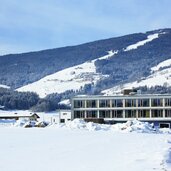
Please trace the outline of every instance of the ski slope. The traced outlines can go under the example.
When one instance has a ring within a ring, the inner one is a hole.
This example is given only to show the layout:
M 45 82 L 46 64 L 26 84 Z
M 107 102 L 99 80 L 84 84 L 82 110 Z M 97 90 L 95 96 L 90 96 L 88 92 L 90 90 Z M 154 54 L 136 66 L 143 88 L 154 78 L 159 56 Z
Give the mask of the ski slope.
M 68 90 L 78 90 L 86 84 L 94 84 L 99 80 L 109 76 L 107 75 L 102 75 L 101 73 L 97 73 L 96 70 L 95 61 L 98 60 L 107 59 L 113 57 L 116 53 L 117 55 L 117 51 L 109 51 L 107 55 L 104 56 L 94 60 L 88 61 L 82 64 L 68 68 L 67 68 L 63 70 L 47 76 L 31 84 L 29 84 L 18 89 L 16 90 L 18 91 L 27 92 L 25 91 L 35 92 L 42 98 L 49 94 L 56 93 L 60 93 L 64 92 Z
M 165 32 L 161 32 L 163 33 L 158 33 L 152 34 L 148 36 L 147 35 L 147 39 L 143 40 L 131 45 L 127 46 L 124 50 L 124 51 L 128 51 L 136 49 L 141 46 L 145 45 L 145 44 L 154 40 L 155 39 L 159 38 L 159 34 L 165 34 Z

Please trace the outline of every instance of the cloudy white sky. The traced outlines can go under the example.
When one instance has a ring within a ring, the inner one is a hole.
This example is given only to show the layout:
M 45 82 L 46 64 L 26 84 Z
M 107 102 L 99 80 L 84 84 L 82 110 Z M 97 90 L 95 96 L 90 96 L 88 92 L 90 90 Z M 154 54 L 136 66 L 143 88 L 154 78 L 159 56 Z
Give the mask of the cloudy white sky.
M 91 41 L 107 38 L 114 37 L 137 32 L 144 32 L 150 30 L 162 28 L 171 28 L 171 0 L 0 0 L 0 54 L 17 53 L 66 46 L 71 45 L 75 45 Z

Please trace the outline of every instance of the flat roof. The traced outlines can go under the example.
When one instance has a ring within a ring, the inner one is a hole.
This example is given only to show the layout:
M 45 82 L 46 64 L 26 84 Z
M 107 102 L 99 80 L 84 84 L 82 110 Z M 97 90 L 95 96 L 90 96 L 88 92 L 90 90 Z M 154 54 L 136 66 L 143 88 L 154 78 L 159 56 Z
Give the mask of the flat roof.
M 106 96 L 100 95 L 78 95 L 73 97 L 72 99 L 95 99 L 102 98 L 102 99 L 109 98 L 107 99 L 114 98 L 130 98 L 128 97 L 133 98 L 140 98 L 138 97 L 143 98 L 144 96 L 144 98 L 148 97 L 146 98 L 153 97 L 171 97 L 171 94 L 135 94 L 131 95 L 115 95 L 111 96 L 110 94 L 110 96 L 104 95 Z
M 7 114 L 9 113 L 0 113 L 0 118 L 7 117 L 31 117 L 35 115 L 38 117 L 39 117 L 36 113 L 24 114 L 11 113 Z

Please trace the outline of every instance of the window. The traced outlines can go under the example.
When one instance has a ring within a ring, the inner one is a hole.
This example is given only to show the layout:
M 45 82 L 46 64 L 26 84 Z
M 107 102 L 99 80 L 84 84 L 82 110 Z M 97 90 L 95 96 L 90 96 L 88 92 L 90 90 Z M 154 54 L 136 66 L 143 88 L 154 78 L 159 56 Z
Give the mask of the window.
M 123 118 L 123 111 L 121 110 L 112 110 L 112 118 Z
M 126 99 L 125 102 L 125 107 L 136 107 L 136 100 L 134 99 Z
M 138 110 L 138 117 L 141 118 L 149 118 L 150 116 L 150 111 L 148 110 Z
M 125 110 L 125 118 L 136 118 L 136 110 Z
M 95 100 L 88 100 L 86 101 L 87 107 L 88 108 L 97 108 L 97 101 Z
M 85 118 L 85 111 L 74 111 L 74 118 Z
M 165 106 L 171 106 L 171 99 L 170 98 L 166 98 L 165 101 Z
M 138 107 L 149 107 L 149 99 L 138 99 Z
M 166 109 L 165 112 L 165 117 L 171 117 L 171 110 L 170 109 Z
M 123 107 L 123 100 L 119 99 L 113 99 L 112 102 L 112 107 Z
M 162 128 L 170 128 L 170 123 L 159 123 L 159 127 Z
M 151 110 L 151 113 L 152 117 L 163 117 L 163 110 L 159 110 L 155 109 L 157 110 Z
M 99 100 L 99 107 L 110 107 L 110 100 Z
M 87 118 L 97 118 L 97 111 L 87 111 Z
M 61 124 L 62 123 L 65 123 L 65 119 L 60 119 Z
M 85 108 L 85 100 L 74 100 L 74 108 Z
M 153 107 L 158 106 L 162 106 L 163 104 L 163 99 L 151 99 L 151 106 Z
M 108 110 L 101 110 L 103 111 L 99 111 L 99 117 L 102 118 L 110 118 L 110 111 Z

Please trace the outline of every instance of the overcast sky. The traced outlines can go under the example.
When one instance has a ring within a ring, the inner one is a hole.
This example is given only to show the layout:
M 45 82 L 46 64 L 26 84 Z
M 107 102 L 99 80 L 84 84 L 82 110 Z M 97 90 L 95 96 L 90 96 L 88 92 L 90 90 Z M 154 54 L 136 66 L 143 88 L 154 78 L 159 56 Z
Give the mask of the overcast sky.
M 171 0 L 0 0 L 0 54 L 16 53 L 39 50 L 79 44 L 91 41 L 119 36 L 132 33 L 141 32 L 162 28 L 171 28 Z

